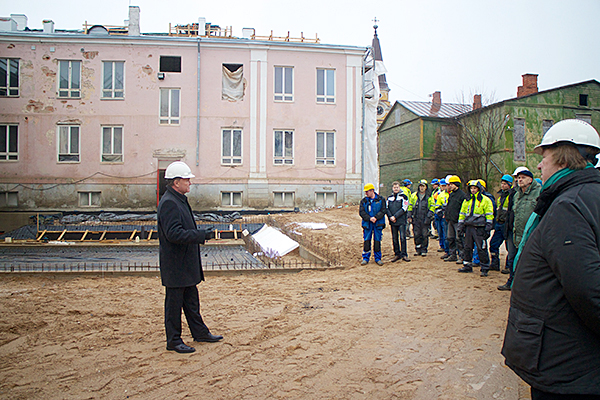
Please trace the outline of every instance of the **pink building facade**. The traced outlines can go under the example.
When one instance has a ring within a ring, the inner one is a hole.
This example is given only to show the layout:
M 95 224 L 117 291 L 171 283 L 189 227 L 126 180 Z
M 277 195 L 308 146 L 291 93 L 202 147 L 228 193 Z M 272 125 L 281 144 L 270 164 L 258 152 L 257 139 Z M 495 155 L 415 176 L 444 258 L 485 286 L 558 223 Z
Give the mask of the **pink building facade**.
M 188 198 L 195 210 L 275 209 L 304 208 L 360 201 L 362 194 L 361 181 L 362 59 L 365 47 L 267 41 L 234 38 L 137 35 L 130 25 L 129 35 L 110 35 L 99 26 L 86 33 L 55 32 L 52 25 L 39 31 L 12 30 L 14 26 L 0 33 L 0 210 L 28 211 L 33 210 L 154 210 L 163 184 L 164 169 L 171 162 L 181 160 L 189 164 L 196 177 Z

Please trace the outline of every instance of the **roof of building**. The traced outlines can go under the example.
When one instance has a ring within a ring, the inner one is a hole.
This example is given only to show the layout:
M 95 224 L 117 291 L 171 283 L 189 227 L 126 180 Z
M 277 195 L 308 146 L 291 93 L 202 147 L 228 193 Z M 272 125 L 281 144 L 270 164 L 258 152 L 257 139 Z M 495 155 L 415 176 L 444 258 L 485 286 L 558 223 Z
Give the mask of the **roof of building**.
M 398 101 L 398 103 L 420 117 L 447 118 L 453 118 L 465 113 L 472 111 L 472 105 L 466 104 L 444 103 L 440 105 L 435 105 L 431 102 L 409 101 Z

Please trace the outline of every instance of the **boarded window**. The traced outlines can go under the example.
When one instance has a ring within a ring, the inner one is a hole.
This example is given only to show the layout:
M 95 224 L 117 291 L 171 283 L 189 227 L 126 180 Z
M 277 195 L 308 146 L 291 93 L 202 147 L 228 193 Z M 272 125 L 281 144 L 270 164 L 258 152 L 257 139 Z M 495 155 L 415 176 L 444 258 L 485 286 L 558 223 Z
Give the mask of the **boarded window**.
M 542 125 L 543 131 L 544 136 L 546 132 L 552 127 L 554 123 L 553 120 L 543 120 Z
M 294 192 L 274 192 L 274 206 L 277 207 L 287 207 L 289 208 L 294 207 Z
M 588 105 L 588 95 L 586 94 L 580 94 L 579 97 L 579 105 L 582 106 L 587 107 Z
M 181 56 L 160 56 L 160 61 L 159 72 L 174 72 L 181 73 Z
M 514 154 L 513 160 L 517 162 L 522 162 L 526 161 L 525 135 L 525 119 L 521 118 L 514 118 L 513 142 Z
M 243 100 L 244 94 L 243 64 L 222 64 L 222 100 L 235 101 Z
M 331 207 L 336 206 L 336 197 L 337 193 L 333 192 L 316 192 L 316 200 L 315 205 L 318 207 Z
M 576 114 L 576 119 L 578 119 L 586 122 L 589 124 L 591 124 L 591 115 L 589 114 Z
M 8 192 L 0 192 L 0 207 L 17 207 L 18 205 L 18 192 L 10 192 L 6 191 Z
M 457 127 L 450 125 L 443 125 L 441 128 L 441 152 L 456 152 L 458 149 L 458 140 Z

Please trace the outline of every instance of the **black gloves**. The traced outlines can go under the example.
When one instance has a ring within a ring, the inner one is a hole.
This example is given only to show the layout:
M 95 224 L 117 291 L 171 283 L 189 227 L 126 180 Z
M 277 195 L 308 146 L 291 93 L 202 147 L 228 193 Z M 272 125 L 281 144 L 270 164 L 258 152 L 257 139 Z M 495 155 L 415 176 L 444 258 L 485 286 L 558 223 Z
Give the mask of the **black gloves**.
M 212 226 L 207 226 L 203 228 L 205 235 L 205 240 L 215 239 L 215 234 L 214 227 Z
M 457 232 L 459 235 L 463 235 L 465 231 L 465 227 L 464 224 L 458 224 L 457 228 Z
M 492 225 L 490 223 L 486 223 L 485 227 L 484 240 L 487 240 L 490 236 L 491 231 L 492 229 Z

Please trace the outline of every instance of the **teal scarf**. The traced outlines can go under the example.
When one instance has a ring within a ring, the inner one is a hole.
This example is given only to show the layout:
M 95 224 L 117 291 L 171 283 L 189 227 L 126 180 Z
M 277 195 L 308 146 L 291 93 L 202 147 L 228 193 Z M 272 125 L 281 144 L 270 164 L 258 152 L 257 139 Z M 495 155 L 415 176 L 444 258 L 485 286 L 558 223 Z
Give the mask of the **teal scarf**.
M 524 232 L 523 236 L 519 245 L 518 251 L 513 262 L 513 274 L 516 269 L 519 258 L 527 241 L 531 234 L 539 224 L 541 220 L 541 216 L 534 212 L 530 216 L 527 222 Z M 543 184 L 542 188 L 542 192 L 549 187 L 561 179 L 567 176 L 576 171 L 568 168 L 565 168 L 560 170 L 555 173 Z M 585 169 L 594 168 L 594 164 L 588 163 Z

